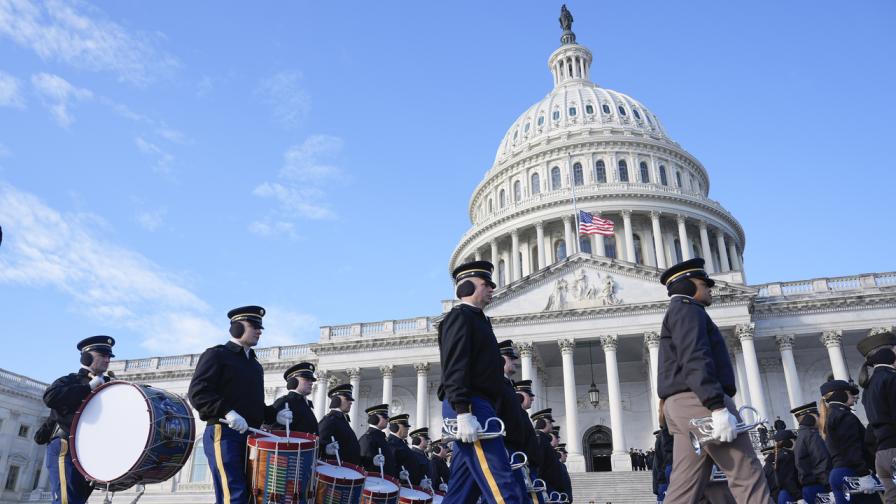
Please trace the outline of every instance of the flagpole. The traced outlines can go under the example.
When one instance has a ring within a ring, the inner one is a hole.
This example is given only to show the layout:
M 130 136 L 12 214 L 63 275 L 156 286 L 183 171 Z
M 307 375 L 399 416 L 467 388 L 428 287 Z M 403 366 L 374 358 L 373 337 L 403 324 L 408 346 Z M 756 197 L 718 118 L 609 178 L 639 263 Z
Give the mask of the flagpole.
M 580 246 L 580 219 L 579 212 L 577 209 L 577 202 L 575 192 L 575 183 L 570 153 L 567 154 L 568 175 L 572 192 L 572 196 L 576 226 L 575 227 L 575 247 L 571 249 L 581 253 Z

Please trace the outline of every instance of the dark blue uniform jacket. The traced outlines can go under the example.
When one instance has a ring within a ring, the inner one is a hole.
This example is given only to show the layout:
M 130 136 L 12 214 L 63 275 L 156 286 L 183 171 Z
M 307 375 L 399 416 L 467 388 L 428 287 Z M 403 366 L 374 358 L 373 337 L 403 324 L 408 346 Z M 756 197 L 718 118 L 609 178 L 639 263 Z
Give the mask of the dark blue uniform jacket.
M 896 370 L 888 366 L 876 366 L 874 370 L 868 384 L 863 393 L 862 400 L 868 420 L 868 425 L 872 429 L 877 442 L 876 451 L 887 449 L 896 448 Z

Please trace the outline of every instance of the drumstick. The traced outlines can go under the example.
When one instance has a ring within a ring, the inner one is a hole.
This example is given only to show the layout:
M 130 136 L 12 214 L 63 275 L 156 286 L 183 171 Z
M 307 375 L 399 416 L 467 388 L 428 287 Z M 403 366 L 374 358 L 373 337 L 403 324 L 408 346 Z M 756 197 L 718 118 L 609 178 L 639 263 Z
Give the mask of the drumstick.
M 285 427 L 286 427 L 287 438 L 289 439 L 290 437 L 290 425 L 288 422 Z M 283 411 L 287 411 L 289 408 L 289 407 L 288 403 L 284 403 L 284 406 Z
M 247 430 L 256 434 L 266 436 L 272 437 L 276 437 L 276 435 L 272 433 L 258 429 L 253 428 L 251 427 L 247 427 Z M 226 425 L 229 427 L 228 421 L 225 419 L 219 419 L 218 421 L 224 425 Z
M 338 465 L 341 466 L 341 459 L 339 455 L 339 451 L 338 448 L 334 451 L 336 452 L 335 454 L 337 462 Z M 331 441 L 334 443 L 336 443 L 335 437 L 333 436 L 331 436 Z

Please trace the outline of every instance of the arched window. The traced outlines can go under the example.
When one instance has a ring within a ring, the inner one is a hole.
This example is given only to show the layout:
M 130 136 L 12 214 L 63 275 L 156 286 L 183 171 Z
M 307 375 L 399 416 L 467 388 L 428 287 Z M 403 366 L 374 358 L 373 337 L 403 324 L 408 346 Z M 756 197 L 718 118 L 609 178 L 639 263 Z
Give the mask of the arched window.
M 503 259 L 499 261 L 498 270 L 498 286 L 503 287 L 506 282 L 506 267 L 505 262 Z
M 683 184 L 682 183 L 681 173 L 678 171 L 675 172 L 677 187 L 682 188 Z
M 627 114 L 625 109 L 622 105 L 618 105 L 618 110 L 621 116 L 626 116 Z
M 579 249 L 581 253 L 592 254 L 591 240 L 589 236 L 581 236 L 579 240 Z
M 551 190 L 559 190 L 562 186 L 561 173 L 559 167 L 553 167 L 551 170 Z
M 488 210 L 489 214 L 493 213 L 493 202 L 491 198 L 489 198 L 488 201 Z
M 539 127 L 544 125 L 544 115 L 539 115 L 537 120 L 537 124 Z
M 524 128 L 524 133 L 528 133 L 530 129 L 530 122 L 526 122 Z
M 640 164 L 640 181 L 643 183 L 649 183 L 649 173 L 648 166 L 646 162 L 642 161 Z
M 569 107 L 568 112 L 569 116 L 571 117 L 575 117 L 577 113 L 576 107 Z
M 642 250 L 642 244 L 640 236 L 637 234 L 633 234 L 633 242 L 635 261 L 638 264 L 644 264 Z
M 639 111 L 636 108 L 631 110 L 633 110 L 633 113 L 636 118 L 636 119 L 640 120 L 641 118 Z
M 618 177 L 620 182 L 629 182 L 629 177 L 627 168 L 627 164 L 625 160 L 618 160 Z
M 522 197 L 521 184 L 519 180 L 518 180 L 514 182 L 513 186 L 514 198 L 514 202 L 516 203 L 520 202 Z
M 606 104 L 602 104 L 602 111 L 606 114 L 610 114 L 611 112 L 610 107 Z
M 660 181 L 661 185 L 666 186 L 668 186 L 668 181 L 667 176 L 666 169 L 664 165 L 660 165 L 659 170 L 660 177 Z
M 540 178 L 538 173 L 533 173 L 531 177 L 531 194 L 535 195 L 540 193 Z
M 590 115 L 594 113 L 594 109 L 592 105 L 591 104 L 587 104 L 585 108 L 587 114 Z
M 596 182 L 601 183 L 606 183 L 607 180 L 605 164 L 603 160 L 597 160 L 595 166 L 595 178 Z
M 501 189 L 499 193 L 499 206 L 500 208 L 504 208 L 506 204 L 506 199 L 505 190 Z
M 676 238 L 674 241 L 674 250 L 676 261 L 674 262 L 679 263 L 683 261 L 683 260 L 681 244 L 680 240 Z
M 552 114 L 552 118 L 554 121 L 558 121 L 560 117 L 560 112 L 559 110 L 555 110 Z
M 606 257 L 614 259 L 617 258 L 617 252 L 616 241 L 615 236 L 608 236 L 604 238 L 604 245 L 605 249 Z
M 555 256 L 556 260 L 559 261 L 564 259 L 567 257 L 567 253 L 566 249 L 565 240 L 561 239 L 555 242 L 555 248 L 554 246 Z
M 584 184 L 583 172 L 581 164 L 577 162 L 573 164 L 574 183 L 576 186 L 580 186 Z

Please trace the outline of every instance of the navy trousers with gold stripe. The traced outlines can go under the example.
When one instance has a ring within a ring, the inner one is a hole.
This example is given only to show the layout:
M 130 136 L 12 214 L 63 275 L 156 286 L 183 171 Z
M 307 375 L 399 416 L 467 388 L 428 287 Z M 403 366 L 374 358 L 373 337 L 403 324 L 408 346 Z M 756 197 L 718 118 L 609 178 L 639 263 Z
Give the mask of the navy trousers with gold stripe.
M 245 477 L 245 457 L 248 432 L 241 434 L 225 425 L 206 425 L 203 437 L 203 449 L 208 460 L 216 497 L 216 504 L 248 504 L 249 497 Z
M 479 440 L 472 444 L 455 442 L 452 456 L 451 471 L 448 491 L 443 500 L 443 504 L 460 504 L 475 503 L 480 496 L 488 504 L 513 504 L 525 502 L 529 500 L 524 496 L 517 477 L 512 473 L 507 452 L 502 438 Z M 486 419 L 497 416 L 493 406 L 483 398 L 473 396 L 471 403 L 472 413 L 484 428 Z M 443 404 L 443 418 L 456 418 L 456 414 L 446 400 Z M 488 428 L 494 428 L 494 421 Z
M 57 438 L 51 440 L 47 446 L 46 465 L 49 472 L 50 487 L 52 494 L 52 504 L 82 504 L 86 503 L 92 491 L 92 487 L 74 466 L 69 452 L 67 439 Z

